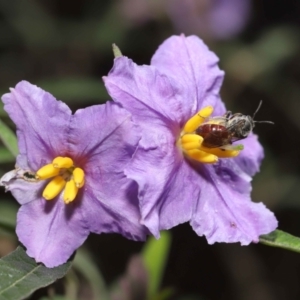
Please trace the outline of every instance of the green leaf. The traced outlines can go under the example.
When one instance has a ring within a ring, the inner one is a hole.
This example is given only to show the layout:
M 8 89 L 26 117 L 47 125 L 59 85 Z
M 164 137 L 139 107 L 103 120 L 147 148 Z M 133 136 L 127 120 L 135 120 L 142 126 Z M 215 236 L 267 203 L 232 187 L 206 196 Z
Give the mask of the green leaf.
M 17 156 L 18 152 L 18 148 L 16 135 L 14 133 L 5 123 L 0 120 L 0 138 L 9 151 L 15 156 Z
M 108 299 L 108 293 L 103 279 L 102 276 L 87 252 L 82 248 L 81 248 L 77 250 L 76 256 L 74 260 L 74 268 L 78 270 L 87 280 L 91 286 L 93 293 L 93 297 L 90 299 L 95 300 L 103 300 Z
M 4 163 L 13 162 L 15 161 L 15 157 L 14 156 L 7 148 L 3 147 L 0 146 L 0 163 Z
M 159 240 L 157 240 L 152 237 L 148 240 L 143 250 L 142 257 L 143 255 L 144 262 L 149 275 L 149 283 L 148 298 L 153 298 L 158 291 L 162 278 L 166 263 L 170 247 L 171 242 L 171 238 L 170 233 L 166 231 L 161 233 L 161 236 Z
M 260 236 L 260 243 L 270 246 L 281 248 L 300 253 L 300 238 L 280 230 L 275 230 L 269 234 Z
M 58 267 L 49 269 L 41 264 L 37 264 L 32 258 L 28 257 L 25 251 L 22 247 L 18 247 L 15 251 L 6 256 L 0 260 L 0 299 L 7 300 L 14 299 L 12 300 L 17 300 L 26 298 L 36 290 L 49 285 L 66 274 L 71 266 L 72 262 L 70 261 Z

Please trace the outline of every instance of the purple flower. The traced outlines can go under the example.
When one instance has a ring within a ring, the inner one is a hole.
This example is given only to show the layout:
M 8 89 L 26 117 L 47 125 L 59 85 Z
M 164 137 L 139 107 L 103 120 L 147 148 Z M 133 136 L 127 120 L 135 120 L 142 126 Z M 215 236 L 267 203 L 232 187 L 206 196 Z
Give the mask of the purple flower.
M 229 39 L 240 33 L 246 25 L 250 17 L 251 11 L 251 0 L 167 0 L 156 1 L 134 0 L 124 0 L 119 2 L 119 8 L 122 15 L 131 22 L 138 24 L 144 23 L 152 19 L 160 19 L 166 15 L 169 17 L 176 31 L 188 34 L 197 34 L 205 38 L 220 39 Z
M 53 267 L 64 263 L 85 240 L 90 232 L 99 233 L 119 233 L 130 239 L 143 240 L 147 231 L 139 222 L 140 216 L 138 209 L 137 188 L 136 183 L 126 178 L 123 171 L 134 151 L 139 137 L 136 129 L 131 120 L 131 115 L 117 104 L 111 102 L 78 110 L 74 115 L 66 104 L 56 100 L 51 94 L 23 80 L 9 93 L 3 96 L 4 107 L 16 125 L 19 149 L 15 170 L 10 171 L 1 178 L 0 183 L 10 190 L 21 206 L 18 213 L 16 231 L 20 241 L 26 246 L 28 255 L 43 263 L 48 267 Z
M 166 0 L 167 7 L 166 8 L 175 27 L 180 32 L 185 32 L 186 34 L 197 33 L 202 36 L 217 39 L 228 39 L 233 37 L 242 31 L 249 20 L 251 8 L 251 0 L 188 0 L 184 1 L 178 0 Z
M 264 204 L 251 202 L 251 177 L 258 171 L 264 152 L 254 133 L 242 142 L 244 151 L 223 151 L 218 148 L 189 151 L 184 139 L 197 138 L 196 134 L 186 134 L 191 123 L 197 116 L 199 110 L 208 116 L 214 110 L 213 116 L 222 116 L 225 112 L 225 107 L 219 96 L 219 91 L 224 74 L 217 66 L 218 59 L 199 38 L 194 36 L 186 37 L 182 35 L 169 38 L 159 48 L 153 57 L 150 66 L 138 66 L 126 57 L 119 57 L 115 59 L 114 67 L 104 79 L 107 89 L 113 100 L 121 104 L 132 113 L 133 119 L 139 127 L 142 136 L 137 149 L 130 163 L 125 169 L 125 175 L 138 183 L 140 207 L 142 217 L 141 222 L 146 225 L 154 236 L 159 237 L 159 231 L 171 228 L 181 223 L 189 222 L 198 235 L 205 235 L 209 243 L 220 242 L 239 242 L 244 245 L 258 241 L 259 235 L 266 234 L 277 228 L 277 220 Z M 222 156 L 235 158 L 217 158 Z

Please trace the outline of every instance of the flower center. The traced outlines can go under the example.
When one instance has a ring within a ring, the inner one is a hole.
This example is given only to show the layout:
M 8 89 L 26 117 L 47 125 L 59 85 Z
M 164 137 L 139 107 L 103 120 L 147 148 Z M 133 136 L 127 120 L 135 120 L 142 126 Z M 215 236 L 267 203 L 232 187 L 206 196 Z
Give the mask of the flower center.
M 78 193 L 79 188 L 82 188 L 84 184 L 84 173 L 83 169 L 74 166 L 73 160 L 68 157 L 56 157 L 51 163 L 46 165 L 39 169 L 36 173 L 36 179 L 41 180 L 52 178 L 45 188 L 42 195 L 47 200 L 52 200 L 64 189 L 63 199 L 66 204 L 72 202 L 76 197 Z
M 218 124 L 216 120 L 216 122 L 211 121 L 211 122 L 207 121 L 213 111 L 213 106 L 207 106 L 202 109 L 195 115 L 186 122 L 179 138 L 177 144 L 182 150 L 184 154 L 193 159 L 202 163 L 216 163 L 218 160 L 218 158 L 229 158 L 237 156 L 243 148 L 243 145 L 232 146 L 230 141 L 228 144 L 221 143 L 221 146 L 213 147 L 207 147 L 203 146 L 203 143 L 208 136 L 209 136 L 215 139 L 219 138 L 217 133 L 210 131 L 210 127 L 206 128 L 206 135 L 202 136 L 196 133 L 200 126 L 206 124 Z M 220 126 L 223 130 L 222 135 L 226 134 L 226 126 Z

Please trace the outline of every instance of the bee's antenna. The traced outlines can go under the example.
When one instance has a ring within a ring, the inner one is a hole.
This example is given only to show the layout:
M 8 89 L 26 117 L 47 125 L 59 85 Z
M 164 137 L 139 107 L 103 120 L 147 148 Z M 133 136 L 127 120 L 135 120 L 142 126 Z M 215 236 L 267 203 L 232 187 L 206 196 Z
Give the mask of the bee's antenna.
M 265 123 L 274 125 L 274 122 L 270 121 L 252 121 L 255 123 Z
M 262 104 L 262 99 L 259 103 L 259 104 L 257 108 L 252 117 L 253 121 L 254 119 L 256 114 L 259 110 Z
M 259 104 L 255 112 L 254 113 L 252 118 L 254 123 L 266 123 L 274 125 L 274 122 L 270 121 L 255 121 L 254 118 L 256 114 L 259 110 L 262 104 L 262 99 L 259 103 Z

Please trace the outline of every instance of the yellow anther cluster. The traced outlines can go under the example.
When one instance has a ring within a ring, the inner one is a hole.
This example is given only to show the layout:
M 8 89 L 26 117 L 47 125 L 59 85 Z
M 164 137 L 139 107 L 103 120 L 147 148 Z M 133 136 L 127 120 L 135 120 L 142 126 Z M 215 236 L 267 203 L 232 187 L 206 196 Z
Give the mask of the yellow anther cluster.
M 203 137 L 199 135 L 195 134 L 196 129 L 202 124 L 209 118 L 213 111 L 213 106 L 207 106 L 202 109 L 195 115 L 187 121 L 184 127 L 180 137 L 178 141 L 178 144 L 181 148 L 185 154 L 193 159 L 202 163 L 216 163 L 218 160 L 218 158 L 231 158 L 237 156 L 240 152 L 240 150 L 226 150 L 218 148 L 209 148 L 202 146 L 203 141 Z
M 81 168 L 75 167 L 72 159 L 68 157 L 56 157 L 51 163 L 46 165 L 39 169 L 36 173 L 36 179 L 42 180 L 52 178 L 52 180 L 48 183 L 43 192 L 43 197 L 47 200 L 52 200 L 64 189 L 63 199 L 65 203 L 69 203 L 73 201 L 76 197 L 78 193 L 79 188 L 83 187 L 84 183 L 84 172 Z

